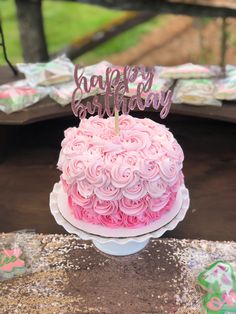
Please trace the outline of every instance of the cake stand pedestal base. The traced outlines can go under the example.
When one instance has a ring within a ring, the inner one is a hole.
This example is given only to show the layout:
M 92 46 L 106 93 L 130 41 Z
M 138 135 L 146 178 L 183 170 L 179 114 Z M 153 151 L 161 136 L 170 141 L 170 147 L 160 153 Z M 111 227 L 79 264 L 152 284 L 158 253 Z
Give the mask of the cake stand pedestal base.
M 98 242 L 100 241 L 92 240 L 92 241 L 96 248 L 105 253 L 110 255 L 117 256 L 125 256 L 133 254 L 140 251 L 141 250 L 148 244 L 149 240 L 150 239 L 147 239 L 142 242 L 130 241 L 124 244 L 123 243 L 121 244 L 117 242 L 111 241 L 104 243 Z

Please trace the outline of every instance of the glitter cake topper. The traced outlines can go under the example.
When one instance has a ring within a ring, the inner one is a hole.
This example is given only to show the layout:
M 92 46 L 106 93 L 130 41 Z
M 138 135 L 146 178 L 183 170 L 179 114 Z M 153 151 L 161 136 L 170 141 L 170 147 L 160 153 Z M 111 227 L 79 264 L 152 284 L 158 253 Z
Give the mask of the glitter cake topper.
M 104 117 L 105 114 L 109 116 L 114 116 L 116 112 L 126 114 L 137 107 L 139 110 L 143 111 L 151 106 L 156 110 L 160 109 L 160 116 L 163 120 L 168 114 L 170 109 L 172 97 L 172 91 L 170 90 L 166 93 L 162 91 L 153 92 L 149 92 L 152 86 L 155 70 L 153 69 L 148 70 L 143 66 L 125 66 L 123 70 L 116 68 L 109 67 L 106 69 L 105 80 L 102 75 L 92 75 L 89 80 L 83 75 L 85 71 L 77 65 L 75 68 L 74 76 L 76 87 L 72 96 L 72 112 L 81 119 L 86 118 L 87 113 L 92 114 L 96 112 L 100 117 Z M 97 88 L 98 88 L 104 96 L 104 105 L 100 103 L 98 95 L 93 96 L 92 100 L 87 100 L 85 105 L 80 102 L 83 98 L 83 92 L 88 93 Z M 137 94 L 132 96 L 128 99 L 125 95 L 129 92 L 129 83 L 134 83 L 138 76 L 142 76 L 142 82 L 137 83 Z M 141 97 L 142 93 L 147 94 L 144 101 Z M 113 100 L 113 106 L 111 104 Z

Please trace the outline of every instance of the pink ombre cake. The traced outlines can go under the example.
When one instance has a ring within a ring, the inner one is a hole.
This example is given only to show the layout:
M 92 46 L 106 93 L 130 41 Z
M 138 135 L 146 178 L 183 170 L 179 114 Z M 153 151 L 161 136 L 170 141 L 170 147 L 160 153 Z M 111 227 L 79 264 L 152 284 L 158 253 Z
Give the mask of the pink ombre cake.
M 74 127 L 66 130 L 58 163 L 58 167 L 62 172 L 60 180 L 68 199 L 68 209 L 75 219 L 88 223 L 113 228 L 137 228 L 146 226 L 158 220 L 171 210 L 179 190 L 184 183 L 182 169 L 184 156 L 181 148 L 169 130 L 163 125 L 146 118 L 142 119 L 135 118 L 129 115 L 120 115 L 119 120 L 119 135 L 116 135 L 114 127 L 114 116 L 106 119 L 97 116 L 86 119 L 82 119 L 78 128 Z

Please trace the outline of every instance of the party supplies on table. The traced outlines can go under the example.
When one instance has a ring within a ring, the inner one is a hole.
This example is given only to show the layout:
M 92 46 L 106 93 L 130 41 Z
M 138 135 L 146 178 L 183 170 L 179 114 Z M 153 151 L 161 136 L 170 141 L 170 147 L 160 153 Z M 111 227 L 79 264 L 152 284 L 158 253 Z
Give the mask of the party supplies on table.
M 59 84 L 55 86 L 51 87 L 50 91 L 49 96 L 59 104 L 62 106 L 66 106 L 67 105 L 71 102 L 73 91 L 75 90 L 76 86 L 75 82 L 73 81 L 62 84 Z
M 35 236 L 35 232 L 32 230 L 23 230 L 19 231 L 1 235 L 0 250 L 0 281 L 6 280 L 25 274 L 32 273 L 34 269 L 34 266 L 40 255 L 39 242 Z
M 207 78 L 219 76 L 221 74 L 221 70 L 219 66 L 207 66 L 194 64 L 190 63 L 185 63 L 187 64 L 177 65 L 179 66 L 162 67 L 160 74 L 160 78 L 182 79 L 201 78 Z
M 226 65 L 225 69 L 226 75 L 227 77 L 231 76 L 229 77 L 236 76 L 236 66 L 232 65 Z
M 236 281 L 234 271 L 232 265 L 224 261 L 216 261 L 208 267 L 201 273 L 199 275 L 197 279 L 198 284 L 204 289 L 206 294 L 203 298 L 202 307 L 204 314 L 217 314 L 236 313 Z
M 63 106 L 67 105 L 67 104 L 71 103 L 72 97 L 72 95 L 76 87 L 74 80 L 69 82 L 61 84 L 56 85 L 51 87 L 49 96 L 53 99 L 59 104 Z M 80 76 L 83 72 L 83 76 L 87 78 L 89 80 L 91 76 L 95 74 L 98 75 L 102 75 L 105 81 L 105 78 L 106 70 L 109 66 L 113 66 L 111 64 L 105 61 L 103 61 L 99 63 L 94 65 L 84 67 L 79 69 L 76 76 Z M 92 87 L 89 92 L 82 90 L 82 99 L 92 96 L 101 92 L 98 87 Z M 80 94 L 77 90 L 76 97 L 78 100 L 81 96 L 81 92 Z
M 216 100 L 214 97 L 215 89 L 215 84 L 213 80 L 209 79 L 190 79 L 188 80 L 178 80 L 174 90 L 173 99 L 173 103 L 182 103 L 196 105 L 206 105 L 221 106 L 222 104 L 220 100 Z
M 17 69 L 24 74 L 29 84 L 34 87 L 35 86 L 40 85 L 44 86 L 48 86 L 61 83 L 66 82 L 73 80 L 74 64 L 64 55 L 59 57 L 46 63 L 23 63 L 17 64 Z
M 218 81 L 217 80 L 215 92 L 214 94 L 215 98 L 222 100 L 235 100 L 236 98 L 236 76 L 230 76 L 226 78 Z
M 0 86 L 0 110 L 8 114 L 17 111 L 21 110 L 34 104 L 40 100 L 47 96 L 48 92 L 47 88 L 39 87 L 33 87 L 29 86 L 26 80 L 21 80 L 5 84 Z
M 160 75 L 160 67 L 155 67 L 155 70 L 151 88 L 150 89 L 147 93 L 143 92 L 142 91 L 141 97 L 144 98 L 146 97 L 149 92 L 167 92 L 173 84 L 174 80 L 167 78 L 161 78 Z M 129 92 L 125 94 L 125 95 L 130 97 L 137 94 L 137 88 L 138 84 L 143 82 L 143 78 L 141 74 L 139 74 L 135 81 L 131 83 L 128 84 Z

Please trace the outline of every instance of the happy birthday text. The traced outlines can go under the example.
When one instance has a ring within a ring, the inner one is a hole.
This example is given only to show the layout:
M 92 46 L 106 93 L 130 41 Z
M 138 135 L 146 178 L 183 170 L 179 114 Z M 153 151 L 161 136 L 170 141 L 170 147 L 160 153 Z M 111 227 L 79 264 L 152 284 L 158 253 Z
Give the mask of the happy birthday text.
M 149 92 L 152 86 L 154 75 L 154 69 L 147 70 L 142 66 L 125 66 L 123 70 L 115 68 L 109 67 L 106 69 L 105 76 L 99 75 L 92 75 L 89 79 L 84 76 L 84 71 L 77 64 L 74 75 L 76 86 L 72 96 L 72 112 L 81 119 L 86 118 L 86 114 L 92 114 L 97 113 L 101 118 L 106 114 L 111 117 L 115 114 L 115 110 L 124 114 L 128 114 L 132 110 L 136 108 L 143 111 L 147 108 L 153 107 L 156 110 L 160 110 L 160 116 L 163 120 L 167 116 L 170 110 L 172 97 L 172 91 L 165 92 L 161 91 L 153 92 L 154 91 Z M 101 103 L 98 95 L 93 96 L 92 100 L 86 100 L 85 104 L 81 103 L 84 93 L 90 93 L 99 88 L 99 92 L 104 95 L 104 104 Z M 129 83 L 134 83 L 138 77 L 142 76 L 142 81 L 137 84 L 137 93 L 129 98 L 125 97 L 125 94 L 129 93 Z M 147 95 L 143 101 L 142 94 Z

